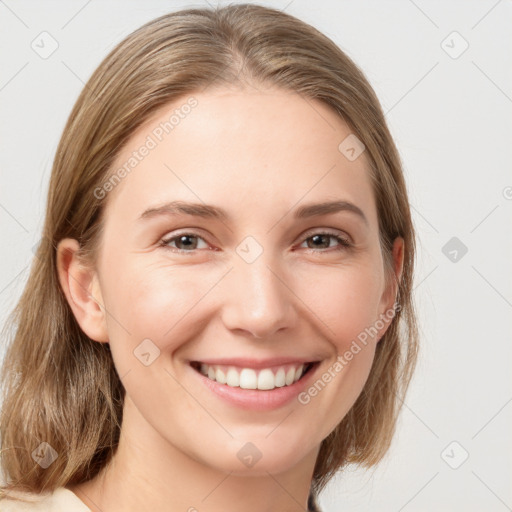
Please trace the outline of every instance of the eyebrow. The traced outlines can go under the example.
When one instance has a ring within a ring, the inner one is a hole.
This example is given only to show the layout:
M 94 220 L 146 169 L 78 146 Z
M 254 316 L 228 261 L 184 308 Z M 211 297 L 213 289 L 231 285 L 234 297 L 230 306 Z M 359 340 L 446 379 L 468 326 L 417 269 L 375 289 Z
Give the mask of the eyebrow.
M 229 214 L 223 209 L 216 206 L 199 203 L 193 203 L 181 201 L 172 201 L 157 207 L 152 207 L 144 211 L 139 218 L 140 220 L 152 218 L 164 215 L 168 215 L 175 216 L 183 214 L 204 218 L 209 218 L 224 221 L 230 220 Z M 368 226 L 368 220 L 363 211 L 356 205 L 347 201 L 338 200 L 327 202 L 306 204 L 296 209 L 293 215 L 295 219 L 303 219 L 346 211 L 356 214 Z

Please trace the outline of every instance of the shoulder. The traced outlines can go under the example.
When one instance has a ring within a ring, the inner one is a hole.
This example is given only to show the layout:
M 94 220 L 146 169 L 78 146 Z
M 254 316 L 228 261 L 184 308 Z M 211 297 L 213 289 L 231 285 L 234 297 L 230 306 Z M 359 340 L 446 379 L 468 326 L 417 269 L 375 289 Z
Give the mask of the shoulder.
M 50 493 L 39 494 L 23 492 L 9 493 L 9 496 L 0 499 L 0 512 L 59 512 L 90 512 L 90 509 L 72 492 L 64 487 L 61 487 Z

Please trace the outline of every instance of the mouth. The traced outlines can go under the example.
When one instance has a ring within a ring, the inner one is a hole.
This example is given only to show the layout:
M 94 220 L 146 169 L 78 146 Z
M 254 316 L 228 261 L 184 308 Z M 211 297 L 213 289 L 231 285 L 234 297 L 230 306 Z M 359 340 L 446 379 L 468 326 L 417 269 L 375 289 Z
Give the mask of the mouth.
M 209 364 L 199 361 L 191 361 L 190 366 L 196 371 L 210 380 L 228 387 L 245 389 L 250 390 L 269 391 L 279 388 L 285 388 L 291 386 L 301 380 L 319 364 L 319 361 L 289 363 L 266 367 L 259 368 L 238 366 L 223 364 Z

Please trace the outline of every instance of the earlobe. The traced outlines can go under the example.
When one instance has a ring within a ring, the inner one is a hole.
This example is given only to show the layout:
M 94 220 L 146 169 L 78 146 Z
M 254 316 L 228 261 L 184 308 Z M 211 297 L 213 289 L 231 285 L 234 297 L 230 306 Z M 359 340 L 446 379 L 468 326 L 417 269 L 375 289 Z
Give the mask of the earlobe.
M 57 248 L 57 268 L 60 283 L 67 300 L 80 327 L 89 338 L 99 342 L 109 342 L 108 336 L 105 311 L 98 276 L 95 270 L 84 265 L 78 258 L 79 243 L 76 239 L 67 238 L 60 241 Z

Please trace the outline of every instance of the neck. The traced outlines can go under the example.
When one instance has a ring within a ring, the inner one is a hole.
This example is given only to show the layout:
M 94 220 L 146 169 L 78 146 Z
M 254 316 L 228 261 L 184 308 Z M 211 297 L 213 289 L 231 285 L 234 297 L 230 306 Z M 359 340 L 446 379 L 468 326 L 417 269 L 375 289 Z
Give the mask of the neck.
M 264 470 L 255 475 L 222 471 L 188 455 L 164 439 L 147 424 L 130 400 L 126 397 L 120 440 L 115 454 L 109 464 L 95 477 L 87 482 L 69 487 L 93 512 L 128 512 L 141 510 L 203 512 L 224 512 L 228 510 L 243 510 L 247 512 L 285 512 L 308 511 L 307 502 L 315 463 L 319 447 L 310 453 L 295 466 L 276 475 Z

